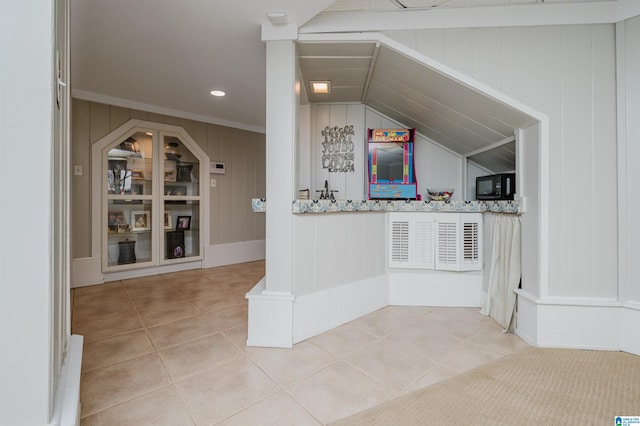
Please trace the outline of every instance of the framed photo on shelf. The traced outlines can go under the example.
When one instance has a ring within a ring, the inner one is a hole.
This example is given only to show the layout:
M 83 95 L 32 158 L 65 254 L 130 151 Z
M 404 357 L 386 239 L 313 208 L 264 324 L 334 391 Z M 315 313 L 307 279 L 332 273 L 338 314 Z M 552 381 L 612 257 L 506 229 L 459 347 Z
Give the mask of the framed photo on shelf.
M 132 231 L 141 231 L 150 230 L 150 211 L 131 211 L 131 217 Z
M 176 229 L 177 231 L 184 230 L 188 230 L 190 229 L 191 221 L 191 216 L 178 216 L 177 219 L 176 225 Z
M 126 233 L 130 232 L 130 225 L 127 224 L 117 225 L 117 232 L 120 233 Z
M 169 185 L 165 185 L 164 187 L 164 191 L 165 195 L 170 196 L 182 196 L 186 195 L 186 188 L 183 186 L 179 186 L 175 185 L 173 186 Z
M 178 164 L 177 167 L 177 177 L 176 181 L 179 182 L 191 182 L 191 173 L 193 166 L 194 165 L 188 164 Z
M 110 232 L 119 232 L 120 227 L 127 224 L 124 214 L 125 213 L 121 210 L 108 211 L 108 228 Z
M 170 230 L 173 228 L 172 221 L 172 216 L 171 211 L 167 210 L 164 213 L 164 229 L 166 230 Z
M 142 170 L 132 170 L 131 172 L 131 176 L 133 180 L 144 180 L 144 171 Z
M 138 195 L 143 195 L 144 191 L 144 185 L 140 184 L 132 184 L 131 187 L 131 194 Z

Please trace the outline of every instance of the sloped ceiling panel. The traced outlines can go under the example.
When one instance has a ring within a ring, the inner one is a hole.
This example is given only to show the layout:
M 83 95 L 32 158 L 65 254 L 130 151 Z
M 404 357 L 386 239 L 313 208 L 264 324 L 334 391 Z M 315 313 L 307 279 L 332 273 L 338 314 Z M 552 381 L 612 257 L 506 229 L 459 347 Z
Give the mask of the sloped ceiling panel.
M 386 115 L 415 128 L 420 133 L 445 146 L 455 152 L 464 155 L 512 136 L 515 128 L 528 125 L 532 122 L 530 117 L 444 74 L 393 50 L 383 46 L 378 54 L 372 78 L 365 101 L 367 105 Z
M 515 141 L 513 141 L 492 149 L 469 157 L 469 161 L 477 164 L 493 173 L 502 173 L 514 171 L 516 167 L 515 162 Z

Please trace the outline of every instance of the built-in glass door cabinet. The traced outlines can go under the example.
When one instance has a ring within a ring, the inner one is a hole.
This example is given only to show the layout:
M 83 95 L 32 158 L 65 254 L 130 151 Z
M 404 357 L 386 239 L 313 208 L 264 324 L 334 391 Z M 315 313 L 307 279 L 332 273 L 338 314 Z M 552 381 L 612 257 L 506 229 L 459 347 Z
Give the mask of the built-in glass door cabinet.
M 126 125 L 115 131 L 96 144 L 104 146 L 100 149 L 102 169 L 101 175 L 103 200 L 100 218 L 102 241 L 102 269 L 104 273 L 189 262 L 201 260 L 203 251 L 203 228 L 201 224 L 203 215 L 203 165 L 208 163 L 206 155 L 182 128 L 152 123 L 146 123 L 150 126 L 127 128 Z
M 162 134 L 162 144 L 165 150 L 163 164 L 162 196 L 163 226 L 163 251 L 161 255 L 163 263 L 178 262 L 185 258 L 201 258 L 201 202 L 200 195 L 202 191 L 199 175 L 200 162 L 196 155 L 190 150 L 180 138 L 174 135 Z

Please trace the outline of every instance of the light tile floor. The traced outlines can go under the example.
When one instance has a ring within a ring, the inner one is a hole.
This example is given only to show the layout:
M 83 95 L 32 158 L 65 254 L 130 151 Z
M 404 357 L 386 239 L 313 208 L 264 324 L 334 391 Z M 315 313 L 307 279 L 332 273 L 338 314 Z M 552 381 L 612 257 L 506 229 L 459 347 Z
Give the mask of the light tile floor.
M 119 281 L 72 290 L 72 333 L 85 336 L 81 383 L 82 425 L 199 425 L 314 425 L 325 424 L 461 373 L 524 348 L 526 344 L 515 335 L 503 333 L 492 319 L 479 314 L 477 309 L 389 306 L 287 349 L 246 347 L 247 327 L 247 302 L 243 296 L 264 274 L 264 261 Z

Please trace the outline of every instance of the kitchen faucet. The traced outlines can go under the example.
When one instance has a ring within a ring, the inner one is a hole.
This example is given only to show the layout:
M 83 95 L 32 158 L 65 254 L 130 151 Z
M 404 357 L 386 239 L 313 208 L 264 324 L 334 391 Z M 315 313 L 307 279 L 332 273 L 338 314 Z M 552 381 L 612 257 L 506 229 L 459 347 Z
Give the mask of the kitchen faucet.
M 335 199 L 334 195 L 334 192 L 339 192 L 336 190 L 329 190 L 328 181 L 329 180 L 325 180 L 324 186 L 324 190 L 318 190 L 315 192 L 320 192 L 320 199 Z

